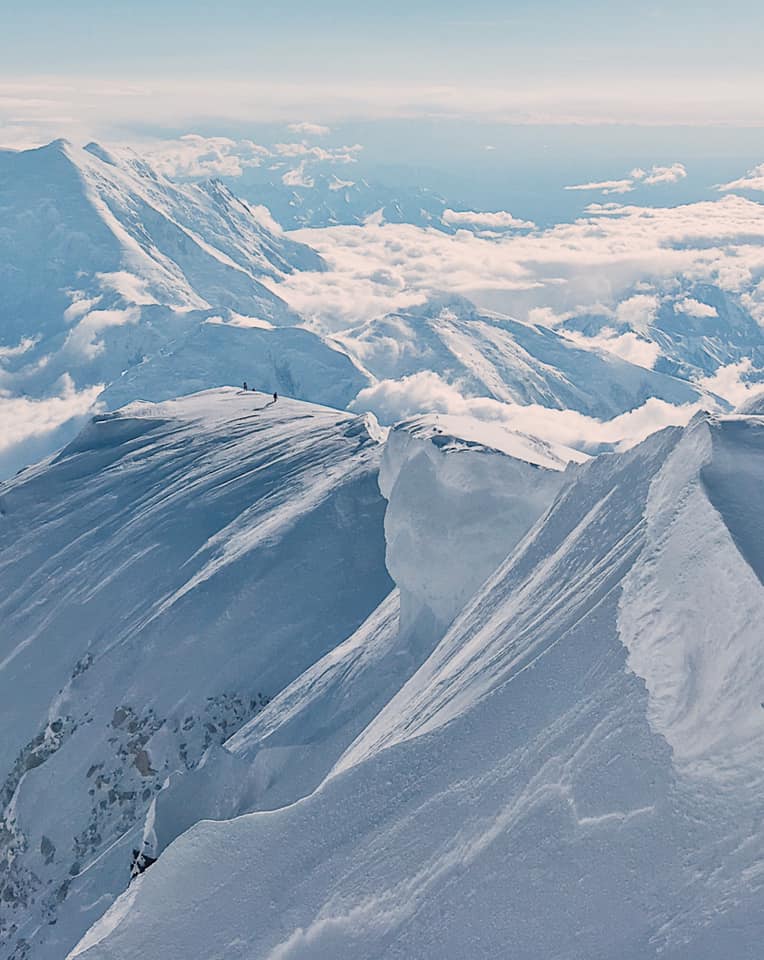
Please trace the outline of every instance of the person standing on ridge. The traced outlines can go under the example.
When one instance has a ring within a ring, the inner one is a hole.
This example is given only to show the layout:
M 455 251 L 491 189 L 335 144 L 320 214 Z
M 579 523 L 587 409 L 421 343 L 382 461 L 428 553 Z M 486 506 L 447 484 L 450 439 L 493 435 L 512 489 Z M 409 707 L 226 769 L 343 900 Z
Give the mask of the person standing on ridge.
M 274 392 L 273 395 L 273 403 L 276 403 L 278 399 L 278 395 L 277 392 Z
M 248 386 L 246 381 L 244 381 L 243 384 L 243 388 L 244 392 L 247 392 L 248 390 Z

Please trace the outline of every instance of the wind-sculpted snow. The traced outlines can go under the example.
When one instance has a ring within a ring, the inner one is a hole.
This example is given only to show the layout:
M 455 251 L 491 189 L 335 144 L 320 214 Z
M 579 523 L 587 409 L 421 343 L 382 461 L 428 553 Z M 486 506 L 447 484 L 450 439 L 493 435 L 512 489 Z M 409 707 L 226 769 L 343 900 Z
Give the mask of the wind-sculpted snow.
M 764 751 L 760 638 L 764 593 L 739 532 L 762 513 L 762 489 L 749 486 L 746 500 L 729 495 L 734 464 L 755 474 L 764 443 L 759 419 L 696 419 L 687 429 L 669 428 L 625 454 L 604 456 L 580 467 L 549 509 L 459 615 L 429 658 L 369 725 L 318 789 L 298 803 L 220 823 L 200 822 L 164 851 L 157 862 L 89 933 L 74 955 L 92 960 L 138 960 L 160 947 L 167 960 L 221 956 L 288 958 L 471 957 L 663 960 L 755 960 L 764 931 L 764 877 L 761 866 Z
M 404 626 L 425 614 L 431 616 L 442 631 L 550 504 L 566 479 L 563 472 L 567 462 L 581 456 L 515 433 L 513 455 L 449 434 L 450 418 L 417 418 L 390 431 L 380 471 L 380 487 L 388 502 L 385 518 L 386 564 L 401 593 L 401 616 Z
M 289 400 L 228 388 L 161 404 L 136 403 L 115 414 L 97 417 L 65 450 L 0 487 L 0 707 L 4 734 L 0 743 L 0 782 L 2 786 L 1 957 L 61 958 L 128 882 L 131 847 L 140 842 L 146 810 L 170 773 L 195 770 L 206 751 L 220 745 L 293 680 L 348 638 L 393 588 L 384 565 L 383 509 L 376 478 L 381 448 L 362 418 Z

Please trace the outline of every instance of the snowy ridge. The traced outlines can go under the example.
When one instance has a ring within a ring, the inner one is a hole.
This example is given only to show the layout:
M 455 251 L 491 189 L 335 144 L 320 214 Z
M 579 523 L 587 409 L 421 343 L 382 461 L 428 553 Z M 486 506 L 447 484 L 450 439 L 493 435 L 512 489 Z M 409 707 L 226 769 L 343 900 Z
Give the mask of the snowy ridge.
M 134 403 L 115 414 L 97 417 L 65 450 L 0 487 L 0 618 L 4 625 L 0 650 L 0 700 L 14 718 L 0 747 L 3 823 L 2 938 L 11 956 L 33 946 L 34 956 L 59 959 L 125 886 L 131 847 L 140 841 L 145 813 L 170 772 L 195 770 L 207 750 L 219 746 L 282 689 L 354 632 L 393 588 L 384 565 L 383 510 L 376 477 L 382 447 L 367 431 L 365 418 L 289 400 L 229 388 L 164 403 Z
M 297 803 L 219 823 L 200 822 L 170 845 L 130 893 L 129 909 L 119 900 L 74 954 L 91 960 L 137 960 L 160 941 L 169 960 L 225 952 L 267 958 L 482 957 L 540 957 L 696 960 L 755 960 L 760 950 L 764 896 L 760 859 L 763 806 L 760 626 L 764 612 L 758 541 L 764 432 L 760 418 L 696 418 L 687 429 L 669 428 L 624 454 L 603 456 L 576 468 L 548 510 L 458 615 L 430 656 L 357 738 L 318 789 Z M 301 695 L 297 685 L 281 704 L 287 730 Z M 302 691 L 320 690 L 329 661 Z M 750 478 L 741 498 L 732 480 L 739 472 Z M 243 758 L 249 736 L 230 741 Z M 261 733 L 278 736 L 278 714 Z
M 400 585 L 354 634 L 293 682 L 224 745 L 225 749 L 206 759 L 202 769 L 180 775 L 156 797 L 143 840 L 154 856 L 196 820 L 230 817 L 257 809 L 272 809 L 305 796 L 315 789 L 349 745 L 427 658 L 464 598 L 469 596 L 507 553 L 565 482 L 562 459 L 553 461 L 553 468 L 530 465 L 532 458 L 547 460 L 551 454 L 546 446 L 518 435 L 514 446 L 524 445 L 525 462 L 442 431 L 438 421 L 422 418 L 399 426 L 388 435 L 379 475 L 380 488 L 388 501 L 385 522 L 387 568 Z M 481 512 L 464 509 L 468 498 L 480 501 Z M 485 523 L 499 511 L 504 522 Z M 427 495 L 413 499 L 410 494 L 420 487 Z

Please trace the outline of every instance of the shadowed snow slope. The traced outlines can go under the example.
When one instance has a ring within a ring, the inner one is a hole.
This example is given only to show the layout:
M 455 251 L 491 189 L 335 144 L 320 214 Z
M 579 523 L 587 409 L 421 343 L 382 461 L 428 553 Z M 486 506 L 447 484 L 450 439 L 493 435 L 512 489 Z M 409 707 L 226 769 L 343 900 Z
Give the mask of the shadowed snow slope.
M 225 958 L 490 958 L 604 960 L 759 958 L 764 927 L 764 874 L 761 863 L 764 814 L 764 667 L 761 640 L 764 600 L 759 562 L 740 534 L 763 510 L 761 483 L 744 500 L 729 493 L 736 469 L 756 472 L 764 445 L 764 423 L 760 418 L 697 419 L 687 429 L 669 428 L 625 454 L 604 456 L 582 466 L 545 515 L 476 594 L 428 659 L 364 731 L 317 790 L 296 804 L 223 822 L 200 822 L 175 841 L 87 935 L 74 955 L 92 960 L 137 960 L 161 951 L 166 960 Z
M 422 417 L 401 424 L 389 433 L 380 471 L 380 487 L 389 504 L 385 514 L 386 563 L 401 593 L 401 617 L 404 628 L 424 615 L 433 619 L 442 632 L 486 578 L 490 575 L 549 505 L 565 481 L 564 469 L 568 461 L 587 457 L 519 433 L 506 433 L 501 437 L 510 454 L 455 435 L 448 430 L 458 418 Z
M 116 414 L 97 418 L 59 454 L 0 487 L 0 701 L 3 735 L 0 747 L 3 817 L 1 957 L 27 956 L 59 960 L 127 883 L 131 846 L 140 838 L 146 809 L 170 772 L 194 769 L 205 751 L 226 740 L 281 690 L 351 635 L 393 588 L 384 565 L 383 502 L 376 479 L 381 448 L 360 416 L 228 388 L 161 404 L 135 403 Z

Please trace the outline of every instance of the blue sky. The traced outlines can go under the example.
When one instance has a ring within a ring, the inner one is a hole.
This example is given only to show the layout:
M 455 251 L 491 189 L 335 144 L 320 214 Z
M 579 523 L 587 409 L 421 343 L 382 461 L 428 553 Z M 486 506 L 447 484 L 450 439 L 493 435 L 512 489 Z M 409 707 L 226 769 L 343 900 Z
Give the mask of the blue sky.
M 16 5 L 0 28 L 0 145 L 26 146 L 64 135 L 74 141 L 137 142 L 192 133 L 275 142 L 287 136 L 288 124 L 301 120 L 330 125 L 327 145 L 363 144 L 355 172 L 394 182 L 423 183 L 480 207 L 511 205 L 520 215 L 538 218 L 574 215 L 594 194 L 562 192 L 572 183 L 623 178 L 634 167 L 685 162 L 688 175 L 671 186 L 673 203 L 696 197 L 764 160 L 764 62 L 759 49 L 764 30 L 764 4 L 752 0 L 641 2 L 594 0 L 540 0 L 524 3 L 489 0 L 407 0 L 306 2 L 132 0 L 128 5 L 97 0 L 38 0 Z M 639 183 L 630 198 L 664 203 L 668 189 L 644 190 Z
M 761 4 L 746 0 L 725 3 L 682 0 L 638 3 L 595 0 L 537 0 L 527 3 L 474 0 L 469 5 L 455 0 L 389 0 L 375 4 L 336 0 L 320 3 L 295 0 L 289 4 L 240 0 L 188 4 L 177 0 L 133 0 L 128 4 L 107 3 L 102 0 L 41 0 L 16 6 L 0 32 L 0 73 L 5 77 L 38 75 L 91 76 L 120 79 L 202 77 L 209 79 L 335 82 L 402 85 L 465 84 L 471 89 L 500 87 L 509 82 L 564 92 L 572 87 L 592 94 L 623 90 L 648 99 L 696 90 L 699 96 L 712 95 L 716 86 L 753 84 L 763 75 L 759 50 L 764 24 Z

